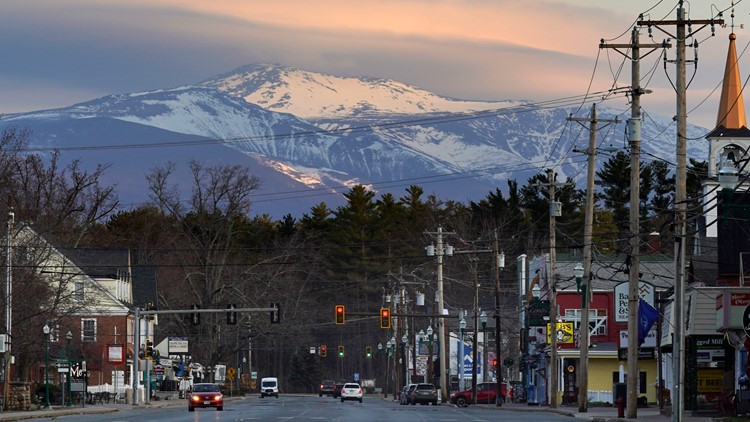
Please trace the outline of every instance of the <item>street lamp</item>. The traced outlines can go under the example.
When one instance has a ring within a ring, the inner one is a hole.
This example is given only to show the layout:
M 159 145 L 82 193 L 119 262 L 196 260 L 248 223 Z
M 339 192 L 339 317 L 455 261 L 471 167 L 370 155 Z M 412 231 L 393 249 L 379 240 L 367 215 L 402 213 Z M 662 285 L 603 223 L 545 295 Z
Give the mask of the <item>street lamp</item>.
M 434 331 L 431 325 L 429 325 L 426 331 L 428 342 L 428 368 L 427 366 L 428 376 L 426 381 L 430 382 L 433 381 L 434 376 L 433 355 L 433 335 Z
M 402 348 L 403 353 L 402 357 L 403 377 L 404 385 L 408 385 L 410 382 L 409 378 L 408 365 L 407 351 L 408 349 L 407 345 L 408 341 L 408 337 L 405 333 L 401 338 Z
M 467 324 L 463 316 L 462 315 L 459 325 L 460 330 L 459 349 L 459 355 L 457 361 L 458 366 L 459 382 L 459 388 L 462 392 L 465 388 L 464 387 L 464 331 Z
M 486 327 L 488 318 L 486 312 L 483 310 L 480 315 L 480 321 L 482 326 L 483 338 L 483 351 L 484 361 L 482 366 L 483 370 L 483 381 L 487 383 L 487 376 L 488 372 L 487 367 L 489 362 L 487 348 L 487 343 L 486 339 L 487 335 Z M 502 381 L 498 377 L 498 382 Z
M 49 377 L 48 373 L 49 361 L 48 345 L 50 330 L 50 328 L 46 322 L 44 328 L 43 326 L 43 331 L 45 339 L 45 404 L 44 408 L 50 408 L 49 395 Z
M 66 383 L 67 383 L 67 401 L 66 406 L 72 406 L 71 389 L 71 368 L 70 349 L 70 345 L 73 335 L 70 330 L 66 335 L 67 342 L 66 345 L 66 352 L 68 371 Z

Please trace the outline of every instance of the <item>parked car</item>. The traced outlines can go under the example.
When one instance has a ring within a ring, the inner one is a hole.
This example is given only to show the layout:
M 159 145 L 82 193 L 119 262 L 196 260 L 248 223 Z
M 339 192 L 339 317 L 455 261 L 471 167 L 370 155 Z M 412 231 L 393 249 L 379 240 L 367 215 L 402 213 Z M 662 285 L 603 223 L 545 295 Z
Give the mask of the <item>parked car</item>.
M 333 395 L 333 394 L 335 390 L 335 385 L 336 385 L 334 380 L 323 380 L 320 385 L 319 390 L 319 397 L 322 397 L 324 395 Z
M 412 392 L 413 392 L 417 385 L 412 383 L 405 386 L 402 390 L 399 398 L 400 404 L 405 405 L 406 405 L 410 404 L 410 400 Z
M 334 389 L 332 395 L 333 399 L 340 398 L 341 390 L 346 383 L 342 381 L 336 381 L 334 385 Z
M 418 403 L 422 405 L 427 404 L 432 404 L 436 406 L 438 402 L 437 395 L 437 389 L 433 384 L 429 383 L 421 383 L 416 385 L 415 389 L 411 393 L 409 397 L 410 403 L 415 406 Z
M 342 388 L 340 393 L 341 401 L 342 403 L 346 400 L 357 400 L 362 403 L 363 396 L 362 389 L 360 385 L 356 383 L 346 383 Z
M 478 404 L 491 404 L 495 403 L 497 384 L 496 382 L 485 382 L 477 384 L 477 390 L 476 399 Z M 450 402 L 460 407 L 467 407 L 472 401 L 472 390 L 470 387 L 469 389 L 452 394 L 450 398 Z M 501 383 L 501 395 L 500 399 L 501 403 L 505 403 L 508 394 L 507 383 Z
M 188 395 L 188 410 L 192 412 L 197 407 L 204 408 L 215 407 L 217 411 L 223 411 L 223 396 L 218 385 L 211 383 L 198 383 L 193 386 L 192 392 Z
M 261 380 L 260 397 L 263 398 L 266 396 L 273 396 L 278 398 L 279 394 L 278 379 L 274 377 L 268 377 L 266 378 L 262 378 Z

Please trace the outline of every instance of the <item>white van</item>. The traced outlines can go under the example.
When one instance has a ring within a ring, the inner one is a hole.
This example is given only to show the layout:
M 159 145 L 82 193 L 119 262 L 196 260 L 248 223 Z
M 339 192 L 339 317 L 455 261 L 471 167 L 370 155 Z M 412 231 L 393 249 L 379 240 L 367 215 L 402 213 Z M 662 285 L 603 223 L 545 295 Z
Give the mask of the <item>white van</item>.
M 273 396 L 278 398 L 279 391 L 278 386 L 278 382 L 277 378 L 273 377 L 269 377 L 267 378 L 262 378 L 260 388 L 260 397 L 263 398 L 266 396 Z

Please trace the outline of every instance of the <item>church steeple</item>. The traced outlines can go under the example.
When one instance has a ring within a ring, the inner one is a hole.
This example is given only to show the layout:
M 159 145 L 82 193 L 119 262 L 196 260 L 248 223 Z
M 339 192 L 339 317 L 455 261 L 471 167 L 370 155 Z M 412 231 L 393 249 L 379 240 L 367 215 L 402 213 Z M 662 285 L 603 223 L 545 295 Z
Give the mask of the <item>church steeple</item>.
M 742 93 L 742 83 L 739 70 L 735 43 L 736 35 L 732 32 L 729 36 L 730 42 L 727 57 L 717 120 L 717 128 L 722 127 L 729 130 L 736 129 L 747 128 L 747 123 L 743 98 Z

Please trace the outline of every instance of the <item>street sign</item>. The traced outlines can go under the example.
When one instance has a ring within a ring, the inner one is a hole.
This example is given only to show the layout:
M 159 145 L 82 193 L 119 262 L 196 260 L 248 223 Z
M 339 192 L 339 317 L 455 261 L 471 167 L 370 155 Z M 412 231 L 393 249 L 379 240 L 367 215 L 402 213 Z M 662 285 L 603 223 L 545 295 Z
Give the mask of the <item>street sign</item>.
M 226 374 L 228 379 L 233 380 L 235 379 L 236 371 L 234 368 L 230 367 L 229 369 L 228 367 Z

